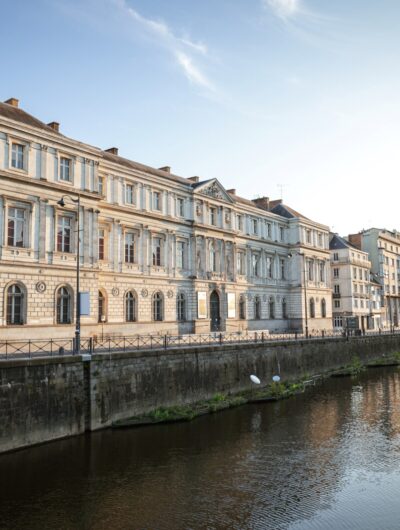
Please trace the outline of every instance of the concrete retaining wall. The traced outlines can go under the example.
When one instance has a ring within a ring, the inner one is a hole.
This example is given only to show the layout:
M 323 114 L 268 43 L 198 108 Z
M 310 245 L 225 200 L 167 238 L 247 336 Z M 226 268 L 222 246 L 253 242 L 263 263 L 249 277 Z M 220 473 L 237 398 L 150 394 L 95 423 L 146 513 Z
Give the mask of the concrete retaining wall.
M 164 351 L 141 352 L 105 355 L 95 355 L 85 361 L 80 357 L 56 357 L 43 359 L 0 361 L 0 452 L 110 426 L 113 421 L 152 410 L 157 407 L 192 402 L 212 397 L 217 392 L 237 392 L 250 387 L 249 375 L 254 372 L 265 383 L 270 382 L 273 375 L 280 371 L 282 380 L 295 379 L 305 374 L 315 374 L 348 364 L 355 354 L 365 360 L 400 351 L 400 335 L 393 336 L 359 337 L 347 341 L 343 339 L 254 344 L 250 345 L 228 345 Z

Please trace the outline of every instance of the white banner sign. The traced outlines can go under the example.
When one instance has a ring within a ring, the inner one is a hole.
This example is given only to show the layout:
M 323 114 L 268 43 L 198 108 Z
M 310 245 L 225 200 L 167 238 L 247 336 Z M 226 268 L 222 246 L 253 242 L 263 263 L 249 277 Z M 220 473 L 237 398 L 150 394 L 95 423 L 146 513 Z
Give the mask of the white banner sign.
M 197 293 L 198 305 L 198 317 L 199 319 L 203 319 L 207 318 L 207 293 L 205 292 L 199 292 Z

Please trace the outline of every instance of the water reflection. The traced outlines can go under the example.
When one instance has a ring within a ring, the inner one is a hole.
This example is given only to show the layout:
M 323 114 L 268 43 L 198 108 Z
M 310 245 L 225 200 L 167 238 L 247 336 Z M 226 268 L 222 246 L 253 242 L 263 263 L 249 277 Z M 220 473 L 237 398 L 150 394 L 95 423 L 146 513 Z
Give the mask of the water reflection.
M 400 510 L 396 494 L 400 485 L 400 378 L 396 369 L 377 369 L 368 371 L 357 379 L 331 379 L 304 395 L 272 404 L 247 406 L 187 423 L 123 431 L 106 431 L 62 441 L 0 457 L 0 502 L 1 528 L 116 529 L 289 529 L 293 530 L 354 528 L 391 530 L 399 528 Z

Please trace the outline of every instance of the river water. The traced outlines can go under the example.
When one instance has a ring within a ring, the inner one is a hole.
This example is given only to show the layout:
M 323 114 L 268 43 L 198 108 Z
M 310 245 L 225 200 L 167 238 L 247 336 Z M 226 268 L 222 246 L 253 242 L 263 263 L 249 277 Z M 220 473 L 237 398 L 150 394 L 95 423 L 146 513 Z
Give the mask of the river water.
M 322 530 L 327 529 L 398 530 L 400 526 L 400 371 L 395 368 L 369 369 L 359 377 L 330 379 L 302 394 L 281 402 L 250 405 L 200 418 L 192 422 L 114 431 L 109 430 L 52 443 L 0 456 L 0 529 L 53 529 L 122 529 L 137 530 L 224 529 Z

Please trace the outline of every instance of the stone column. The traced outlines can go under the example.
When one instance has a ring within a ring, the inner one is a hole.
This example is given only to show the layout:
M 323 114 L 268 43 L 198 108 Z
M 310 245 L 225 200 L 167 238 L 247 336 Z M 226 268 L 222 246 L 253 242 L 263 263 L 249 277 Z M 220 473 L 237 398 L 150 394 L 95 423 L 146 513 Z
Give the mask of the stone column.
M 47 152 L 48 148 L 47 145 L 41 145 L 40 160 L 40 176 L 41 180 L 47 180 Z

